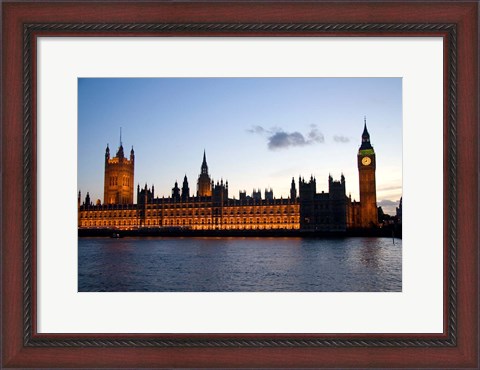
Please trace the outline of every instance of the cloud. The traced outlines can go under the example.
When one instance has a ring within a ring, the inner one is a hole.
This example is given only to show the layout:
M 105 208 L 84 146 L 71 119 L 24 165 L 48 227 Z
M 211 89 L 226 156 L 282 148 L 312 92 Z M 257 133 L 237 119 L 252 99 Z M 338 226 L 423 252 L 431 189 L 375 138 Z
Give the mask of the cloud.
M 383 207 L 388 206 L 386 207 L 394 206 L 398 206 L 399 202 L 395 201 L 388 200 L 384 199 L 386 200 L 381 200 L 377 202 L 377 206 L 381 206 Z
M 396 208 L 398 207 L 399 203 L 399 201 L 393 201 L 385 199 L 383 200 L 377 201 L 377 206 L 381 207 L 385 214 L 394 215 L 396 214 Z
M 245 130 L 248 132 L 256 134 L 262 134 L 266 131 L 263 127 L 259 125 L 254 125 L 256 126 L 253 126 L 249 129 Z
M 335 135 L 333 138 L 335 142 L 343 143 L 347 143 L 351 140 L 349 138 L 341 135 Z
M 268 137 L 268 147 L 270 150 L 285 149 L 290 147 L 311 145 L 311 144 L 324 142 L 324 136 L 317 129 L 313 129 L 307 133 L 306 137 L 298 131 L 289 133 L 284 131 L 278 131 L 274 133 Z
M 288 132 L 278 127 L 267 129 L 259 125 L 253 126 L 246 131 L 255 134 L 267 134 L 267 145 L 270 150 L 285 149 L 290 147 L 311 145 L 317 143 L 323 143 L 325 139 L 323 134 L 318 130 L 317 126 L 312 124 L 309 131 L 305 135 L 297 131 L 292 132 Z
M 298 132 L 289 133 L 282 131 L 280 131 L 275 133 L 268 138 L 268 149 L 273 150 L 283 148 L 287 148 L 291 146 L 302 146 L 306 145 L 306 141 L 302 134 Z
M 396 190 L 401 189 L 403 188 L 399 185 L 395 184 L 387 184 L 377 187 L 377 191 L 380 190 L 385 191 L 392 190 Z M 400 182 L 400 180 L 397 181 Z
M 308 134 L 308 136 L 309 140 L 313 143 L 315 142 L 319 143 L 323 143 L 325 140 L 323 135 L 318 129 L 316 125 L 312 124 L 311 126 L 310 124 L 311 130 Z

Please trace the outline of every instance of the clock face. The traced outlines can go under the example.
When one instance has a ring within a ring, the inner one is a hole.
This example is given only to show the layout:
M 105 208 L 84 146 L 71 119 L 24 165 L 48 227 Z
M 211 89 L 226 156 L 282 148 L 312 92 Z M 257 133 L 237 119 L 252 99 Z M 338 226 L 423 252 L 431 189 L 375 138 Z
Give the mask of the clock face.
M 371 162 L 371 158 L 369 157 L 363 157 L 361 161 L 363 165 L 368 166 Z

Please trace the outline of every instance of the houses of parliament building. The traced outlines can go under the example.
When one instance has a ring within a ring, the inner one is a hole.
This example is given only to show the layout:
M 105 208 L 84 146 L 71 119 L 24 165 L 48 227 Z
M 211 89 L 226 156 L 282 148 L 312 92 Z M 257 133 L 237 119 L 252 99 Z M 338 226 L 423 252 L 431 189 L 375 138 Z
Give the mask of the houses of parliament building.
M 209 174 L 205 151 L 196 187 L 196 194 L 191 189 L 186 175 L 181 186 L 176 181 L 170 197 L 155 197 L 154 186 L 141 188 L 137 185 L 137 204 L 133 202 L 135 154 L 132 147 L 129 158 L 125 157 L 123 146 L 121 142 L 115 156 L 111 159 L 108 144 L 105 153 L 104 196 L 103 205 L 99 199 L 94 205 L 88 191 L 82 204 L 80 191 L 78 197 L 78 229 L 103 229 L 124 230 L 147 229 L 182 230 L 287 230 L 341 232 L 351 229 L 364 229 L 377 227 L 378 223 L 375 171 L 376 166 L 375 155 L 365 121 L 361 144 L 357 154 L 360 200 L 356 202 L 346 195 L 346 183 L 343 173 L 338 181 L 329 176 L 328 181 L 328 192 L 317 192 L 316 179 L 312 176 L 308 179 L 299 177 L 297 182 L 292 178 L 289 198 L 274 198 L 272 189 L 266 189 L 263 198 L 260 190 L 254 190 L 250 196 L 240 191 L 238 199 L 229 197 L 229 181 L 212 181 Z

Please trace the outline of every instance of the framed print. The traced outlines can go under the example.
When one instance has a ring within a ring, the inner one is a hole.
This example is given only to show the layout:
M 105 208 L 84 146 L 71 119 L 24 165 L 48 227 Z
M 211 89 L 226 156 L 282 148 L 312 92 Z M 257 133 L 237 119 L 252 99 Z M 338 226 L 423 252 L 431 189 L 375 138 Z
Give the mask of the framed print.
M 68 2 L 2 3 L 2 169 L 2 367 L 36 368 L 291 367 L 474 368 L 478 366 L 478 2 L 464 1 L 452 3 L 382 3 L 366 2 L 218 2 L 204 3 Z

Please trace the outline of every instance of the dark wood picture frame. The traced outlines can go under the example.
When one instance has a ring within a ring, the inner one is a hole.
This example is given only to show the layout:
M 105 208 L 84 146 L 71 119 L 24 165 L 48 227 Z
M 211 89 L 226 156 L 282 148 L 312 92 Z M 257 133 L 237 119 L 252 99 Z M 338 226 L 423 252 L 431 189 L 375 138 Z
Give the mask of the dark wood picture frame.
M 2 3 L 2 194 L 1 265 L 2 271 L 1 364 L 3 368 L 175 367 L 271 367 L 418 367 L 477 368 L 479 364 L 478 297 L 478 136 L 478 1 L 440 2 L 278 2 L 145 3 L 135 2 L 13 2 Z M 444 233 L 444 333 L 438 334 L 139 334 L 37 334 L 36 326 L 36 37 L 53 36 L 269 36 L 409 36 L 440 36 L 444 38 L 444 226 L 437 231 Z

